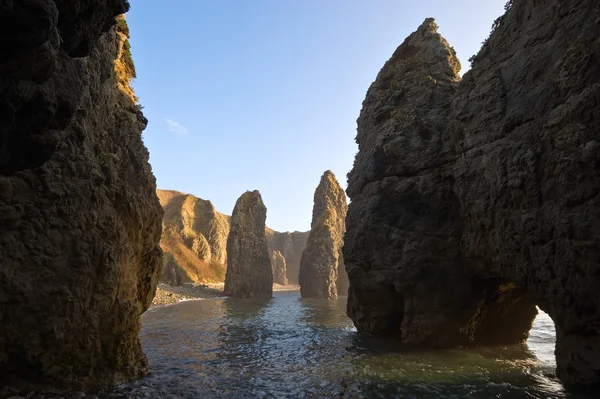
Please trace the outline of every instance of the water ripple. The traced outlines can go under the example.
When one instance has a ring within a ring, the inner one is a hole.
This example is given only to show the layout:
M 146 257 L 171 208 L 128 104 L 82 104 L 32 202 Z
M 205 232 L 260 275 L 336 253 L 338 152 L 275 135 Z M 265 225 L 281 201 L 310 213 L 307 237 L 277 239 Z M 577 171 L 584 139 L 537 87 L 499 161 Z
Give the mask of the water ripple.
M 190 301 L 148 311 L 143 318 L 142 341 L 151 365 L 151 373 L 146 379 L 97 392 L 100 398 L 370 398 L 564 398 L 579 399 L 585 397 L 567 393 L 554 376 L 554 327 L 551 319 L 543 313 L 537 318 L 527 345 L 433 351 L 406 350 L 392 340 L 360 336 L 345 314 L 345 297 L 334 301 L 301 299 L 297 293 L 276 293 L 272 300 L 238 300 L 218 298 L 200 301 Z

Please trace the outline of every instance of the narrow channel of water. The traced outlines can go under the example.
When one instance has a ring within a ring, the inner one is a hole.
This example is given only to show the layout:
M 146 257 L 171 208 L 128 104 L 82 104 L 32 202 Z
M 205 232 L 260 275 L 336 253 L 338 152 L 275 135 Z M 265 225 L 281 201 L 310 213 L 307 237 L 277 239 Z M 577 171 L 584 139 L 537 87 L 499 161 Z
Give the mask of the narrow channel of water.
M 279 292 L 270 300 L 210 299 L 184 302 L 174 305 L 149 310 L 143 317 L 142 341 L 150 362 L 152 373 L 147 378 L 99 393 L 101 398 L 381 398 L 587 398 L 567 393 L 554 376 L 554 328 L 552 320 L 544 313 L 537 317 L 528 344 L 501 347 L 434 351 L 406 351 L 391 340 L 369 338 L 359 335 L 345 314 L 346 297 L 334 301 L 301 299 L 297 292 Z

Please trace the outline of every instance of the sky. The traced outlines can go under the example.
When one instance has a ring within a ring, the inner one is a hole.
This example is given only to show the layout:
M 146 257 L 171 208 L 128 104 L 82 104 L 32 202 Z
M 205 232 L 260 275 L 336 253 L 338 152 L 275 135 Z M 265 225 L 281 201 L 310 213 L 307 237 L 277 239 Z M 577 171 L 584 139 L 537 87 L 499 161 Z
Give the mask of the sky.
M 220 212 L 231 214 L 236 201 L 244 191 L 258 189 L 267 207 L 267 226 L 279 231 L 310 230 L 314 192 L 324 171 L 332 170 L 344 188 L 356 153 L 356 123 L 367 89 L 396 47 L 428 17 L 435 17 L 442 34 L 456 50 L 465 71 L 469 68 L 468 58 L 478 51 L 484 39 L 488 37 L 493 21 L 503 13 L 504 0 L 411 0 L 130 0 L 132 8 L 127 17 L 130 28 L 132 53 L 138 74 L 133 85 L 149 124 L 142 137 L 150 153 L 150 161 L 159 188 L 185 192 L 210 200 Z

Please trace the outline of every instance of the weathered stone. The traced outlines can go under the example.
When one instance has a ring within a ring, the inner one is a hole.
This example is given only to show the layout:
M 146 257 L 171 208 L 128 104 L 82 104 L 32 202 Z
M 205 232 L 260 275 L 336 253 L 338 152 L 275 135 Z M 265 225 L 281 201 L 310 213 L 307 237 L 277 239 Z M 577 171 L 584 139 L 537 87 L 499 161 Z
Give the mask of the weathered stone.
M 179 234 L 189 243 L 191 249 L 195 240 L 201 234 L 210 246 L 210 259 L 204 259 L 207 261 L 225 264 L 227 260 L 226 244 L 229 231 L 229 217 L 217 211 L 211 202 L 191 195 L 169 190 L 157 190 L 157 194 L 165 211 L 163 223 L 165 232 Z
M 210 201 L 204 200 L 191 195 L 171 190 L 157 190 L 157 194 L 165 212 L 163 222 L 163 232 L 161 240 L 161 247 L 165 252 L 173 255 L 173 261 L 176 265 L 178 276 L 187 282 L 223 281 L 224 276 L 217 276 L 214 269 L 215 265 L 224 268 L 227 261 L 226 245 L 230 227 L 230 216 L 218 212 Z M 267 227 L 265 231 L 270 254 L 274 249 L 280 251 L 286 260 L 288 282 L 292 275 L 292 280 L 297 283 L 301 253 L 306 245 L 308 232 L 279 233 Z M 163 282 L 168 283 L 170 278 L 168 270 L 163 270 Z M 204 239 L 208 243 L 209 249 L 205 246 Z
M 287 279 L 290 284 L 298 284 L 298 280 L 300 267 L 300 260 L 308 239 L 309 232 L 301 232 L 297 231 L 293 232 L 278 232 L 267 228 L 266 234 L 268 246 L 270 251 L 274 251 L 275 250 L 281 252 L 286 261 L 287 273 Z
M 225 295 L 240 298 L 271 298 L 273 288 L 273 274 L 265 236 L 266 208 L 258 191 L 248 191 L 239 198 L 234 208 L 231 219 L 231 228 L 227 242 L 228 264 L 225 281 L 224 290 Z
M 31 0 L 3 2 L 0 6 L 0 340 L 0 384 L 10 377 L 36 385 L 70 386 L 117 382 L 142 376 L 146 372 L 147 364 L 138 339 L 139 317 L 150 305 L 160 270 L 161 251 L 159 245 L 162 211 L 155 194 L 155 181 L 148 163 L 148 153 L 140 138 L 147 122 L 129 93 L 121 92 L 117 82 L 129 78 L 121 76 L 123 37 L 114 30 L 115 17 L 126 10 L 124 0 L 70 1 Z
M 271 263 L 273 271 L 273 279 L 274 283 L 282 285 L 287 285 L 288 283 L 287 277 L 287 272 L 286 261 L 280 251 L 271 251 Z
M 212 262 L 212 253 L 210 245 L 207 240 L 203 234 L 199 233 L 194 239 L 192 245 L 192 251 L 202 260 L 206 262 Z
M 358 122 L 359 153 L 349 177 L 348 193 L 350 198 L 344 253 L 351 284 L 347 310 L 359 331 L 397 336 L 405 343 L 431 347 L 524 342 L 538 306 L 553 317 L 557 332 L 556 354 L 559 377 L 565 382 L 585 385 L 600 383 L 600 310 L 596 299 L 600 288 L 600 201 L 599 145 L 600 115 L 597 108 L 600 98 L 600 9 L 595 1 L 524 0 L 508 4 L 509 11 L 496 22 L 497 28 L 475 58 L 472 70 L 459 80 L 459 64 L 451 47 L 437 33 L 434 21 L 429 19 L 395 51 L 368 91 Z
M 188 194 L 170 190 L 157 190 L 157 194 L 164 210 L 163 227 L 161 246 L 165 252 L 172 254 L 178 275 L 185 281 L 197 283 L 211 281 L 223 281 L 224 276 L 216 273 L 214 265 L 224 268 L 227 261 L 226 245 L 230 227 L 230 217 L 217 211 L 211 202 Z M 169 276 L 163 272 L 167 279 L 161 280 L 167 283 L 169 282 Z
M 345 230 L 345 219 L 347 210 L 346 195 L 331 171 L 326 171 L 323 175 L 314 195 L 313 218 L 307 244 L 301 259 L 299 278 L 301 293 L 302 297 L 324 298 L 333 299 L 338 297 L 338 276 L 345 275 L 342 252 L 343 242 L 343 237 Z

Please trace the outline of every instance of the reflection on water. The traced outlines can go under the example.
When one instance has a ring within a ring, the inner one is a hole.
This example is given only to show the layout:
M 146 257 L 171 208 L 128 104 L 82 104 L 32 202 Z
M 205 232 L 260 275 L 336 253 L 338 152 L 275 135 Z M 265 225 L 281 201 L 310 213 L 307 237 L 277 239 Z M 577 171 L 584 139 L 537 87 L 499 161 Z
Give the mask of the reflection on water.
M 149 358 L 152 374 L 145 379 L 99 393 L 101 398 L 331 398 L 579 398 L 585 397 L 566 393 L 554 377 L 554 325 L 545 313 L 537 318 L 528 345 L 439 351 L 408 351 L 392 340 L 358 335 L 345 313 L 345 297 L 334 301 L 301 299 L 298 293 L 280 293 L 270 300 L 211 299 L 187 302 L 148 311 L 143 318 L 142 342 Z

